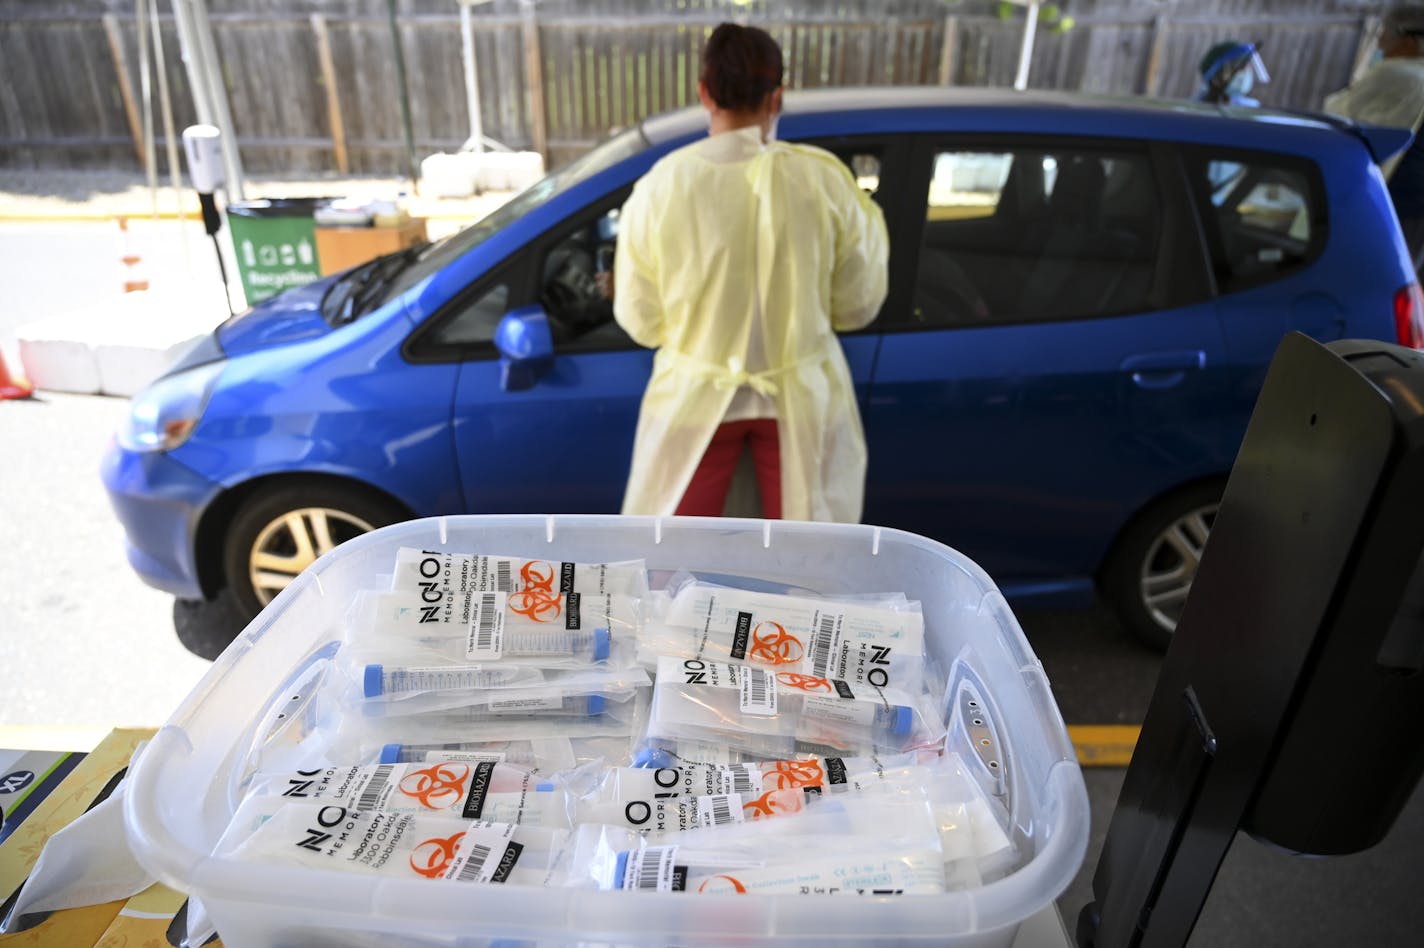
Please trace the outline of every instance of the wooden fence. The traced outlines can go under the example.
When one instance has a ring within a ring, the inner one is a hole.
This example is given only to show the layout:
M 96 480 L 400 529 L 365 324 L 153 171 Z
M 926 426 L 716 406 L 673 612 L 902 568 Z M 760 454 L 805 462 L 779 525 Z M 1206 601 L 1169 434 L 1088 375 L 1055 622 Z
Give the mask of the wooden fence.
M 608 0 L 600 7 L 542 3 L 537 7 L 500 2 L 472 16 L 484 133 L 512 146 L 543 151 L 556 166 L 617 129 L 668 109 L 694 104 L 699 47 L 715 23 L 727 18 L 725 0 L 686 0 L 677 16 L 626 0 Z M 247 3 L 260 8 L 240 12 L 234 2 L 213 5 L 212 22 L 244 163 L 251 172 L 389 174 L 403 167 L 404 142 L 389 21 L 367 2 Z M 1230 37 L 1261 40 L 1273 81 L 1257 91 L 1265 104 L 1310 109 L 1346 82 L 1375 22 L 1372 8 L 1316 2 L 1305 13 L 1282 17 L 1268 5 L 1221 2 L 1231 13 L 1202 13 L 1210 4 L 1157 3 L 1096 12 L 1090 9 L 1069 32 L 1038 31 L 1030 87 L 1185 98 L 1193 92 L 1198 58 L 1213 42 Z M 108 13 L 83 3 L 25 4 L 8 15 L 0 4 L 0 167 L 132 167 L 140 155 L 138 46 L 131 4 L 111 3 Z M 900 84 L 1010 85 L 1016 68 L 1022 23 L 971 12 L 975 7 L 913 0 L 875 17 L 872 3 L 787 7 L 763 4 L 736 8 L 777 37 L 787 54 L 789 87 Z M 458 147 L 469 135 L 459 22 L 455 4 L 407 1 L 399 17 L 418 156 Z M 178 129 L 196 120 L 172 18 L 160 17 Z

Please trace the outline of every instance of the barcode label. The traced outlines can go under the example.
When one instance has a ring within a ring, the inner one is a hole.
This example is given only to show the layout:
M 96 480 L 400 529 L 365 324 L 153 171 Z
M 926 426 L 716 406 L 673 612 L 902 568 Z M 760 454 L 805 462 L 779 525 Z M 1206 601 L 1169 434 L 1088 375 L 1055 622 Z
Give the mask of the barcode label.
M 508 593 L 513 591 L 513 586 L 511 564 L 510 560 L 500 560 L 496 562 L 495 585 L 495 590 L 501 592 Z
M 502 654 L 504 615 L 509 595 L 503 592 L 486 592 L 476 595 L 467 644 L 467 657 L 482 659 L 499 659 Z
M 831 677 L 832 664 L 838 654 L 841 636 L 838 630 L 840 616 L 824 613 L 818 611 L 813 620 L 815 627 L 811 637 L 810 652 L 812 674 L 816 677 Z
M 707 796 L 698 799 L 697 822 L 701 827 L 718 826 L 744 822 L 743 803 L 741 795 L 734 793 L 725 795 Z
M 774 674 L 767 670 L 748 667 L 743 667 L 738 670 L 740 689 L 740 710 L 746 714 L 765 716 L 774 716 L 777 712 L 777 695 Z
M 513 824 L 472 823 L 461 839 L 456 858 L 444 878 L 453 881 L 483 883 L 505 881 L 523 847 L 509 840 L 516 828 Z
M 870 728 L 875 722 L 878 705 L 872 701 L 850 700 L 839 697 L 816 695 L 808 695 L 803 699 L 802 712 L 806 718 L 856 728 Z
M 678 847 L 674 846 L 650 846 L 630 854 L 621 888 L 628 889 L 666 892 L 674 890 L 674 861 Z
M 760 795 L 762 783 L 760 769 L 744 765 L 722 769 L 718 772 L 715 782 L 718 792 L 751 795 Z
M 391 776 L 394 769 L 394 765 L 378 765 L 369 777 L 364 787 L 360 789 L 355 808 L 359 811 L 364 811 L 381 809 L 388 792 Z
M 491 852 L 491 847 L 483 845 L 474 845 L 471 849 L 468 859 L 458 872 L 455 881 L 468 882 L 478 880 Z

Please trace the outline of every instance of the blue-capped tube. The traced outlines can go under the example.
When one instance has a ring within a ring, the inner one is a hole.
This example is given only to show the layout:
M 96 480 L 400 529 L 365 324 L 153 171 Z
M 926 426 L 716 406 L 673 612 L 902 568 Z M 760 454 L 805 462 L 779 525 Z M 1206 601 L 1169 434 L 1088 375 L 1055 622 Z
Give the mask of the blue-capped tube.
M 517 658 L 558 658 L 569 657 L 582 658 L 592 663 L 606 661 L 611 652 L 611 636 L 608 628 L 595 628 L 591 630 L 516 631 L 506 632 L 503 643 L 503 656 Z
M 537 686 L 545 678 L 537 669 L 482 665 L 410 666 L 374 663 L 365 666 L 362 677 L 363 695 L 369 699 L 419 693 L 458 691 Z
M 488 695 L 481 696 L 478 703 L 460 707 L 442 709 L 423 715 L 425 723 L 437 722 L 444 725 L 458 725 L 488 721 L 508 721 L 520 719 L 566 718 L 590 718 L 604 714 L 608 709 L 607 698 L 601 694 L 586 695 L 517 697 L 491 700 Z M 368 707 L 374 713 L 380 713 Z
M 919 715 L 911 696 L 895 690 L 854 687 L 845 682 L 786 672 L 774 673 L 748 666 L 660 657 L 647 738 L 657 745 L 680 741 L 719 741 L 739 752 L 775 757 L 795 757 L 802 746 L 823 746 L 836 755 L 898 752 L 906 749 L 920 731 L 933 736 L 934 725 L 919 726 Z
M 400 743 L 388 743 L 382 746 L 379 757 L 379 764 L 416 763 L 444 759 L 456 759 L 474 761 L 488 761 L 518 765 L 537 765 L 540 761 L 532 748 L 514 749 L 505 748 L 497 751 L 488 750 L 486 744 L 477 743 L 445 742 L 412 744 Z

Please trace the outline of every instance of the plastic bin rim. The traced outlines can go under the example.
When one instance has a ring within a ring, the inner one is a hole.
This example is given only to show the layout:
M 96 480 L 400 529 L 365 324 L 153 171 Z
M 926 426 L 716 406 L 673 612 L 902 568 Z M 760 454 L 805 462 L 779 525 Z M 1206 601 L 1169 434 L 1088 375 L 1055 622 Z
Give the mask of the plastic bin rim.
M 745 518 L 616 515 L 617 521 L 652 530 L 651 547 L 659 546 L 664 529 L 693 529 L 716 533 L 745 533 L 751 528 L 762 535 L 764 546 L 770 547 L 778 533 L 812 531 L 863 535 L 868 541 L 867 552 L 875 556 L 885 540 L 894 540 L 927 549 L 939 549 L 952 554 L 958 566 L 974 577 L 985 592 L 998 591 L 997 585 L 984 569 L 964 553 L 942 542 L 898 528 L 861 524 Z M 418 532 L 419 528 L 435 527 L 441 538 L 439 543 L 447 545 L 451 526 L 484 521 L 498 521 L 523 526 L 544 525 L 546 543 L 553 544 L 557 541 L 557 526 L 562 523 L 607 522 L 611 514 L 458 514 L 420 518 L 393 524 L 348 540 L 337 550 L 329 551 L 307 568 L 308 572 L 319 575 L 335 561 L 370 545 L 385 542 L 395 532 Z M 271 605 L 275 603 L 300 583 L 293 582 Z

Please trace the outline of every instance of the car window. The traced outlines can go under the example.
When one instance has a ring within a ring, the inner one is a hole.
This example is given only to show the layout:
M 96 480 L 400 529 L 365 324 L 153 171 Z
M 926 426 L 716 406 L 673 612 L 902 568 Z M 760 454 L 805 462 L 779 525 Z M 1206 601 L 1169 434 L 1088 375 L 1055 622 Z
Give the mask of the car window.
M 510 290 L 507 282 L 499 282 L 481 292 L 468 302 L 457 304 L 454 314 L 431 335 L 431 342 L 438 347 L 466 347 L 491 344 L 500 320 L 509 309 Z
M 1019 322 L 1113 315 L 1150 310 L 1162 225 L 1159 191 L 1147 153 L 1052 146 L 939 150 L 934 152 L 915 283 L 912 328 Z
M 537 300 L 548 315 L 556 351 L 564 352 L 633 347 L 634 343 L 614 320 L 612 296 L 612 273 L 619 225 L 620 205 L 608 208 L 591 220 L 586 219 L 558 233 L 546 243 L 537 270 L 539 277 Z
M 1196 190 L 1219 291 L 1230 292 L 1284 277 L 1301 269 L 1315 257 L 1323 244 L 1325 224 L 1323 195 L 1312 167 L 1298 159 L 1266 155 L 1215 154 L 1201 151 L 1190 158 L 1187 169 Z
M 649 145 L 640 131 L 635 129 L 615 136 L 568 165 L 554 172 L 515 196 L 484 218 L 459 232 L 429 245 L 394 281 L 387 298 L 403 292 L 465 254 L 505 227 L 578 184 L 645 149 Z

